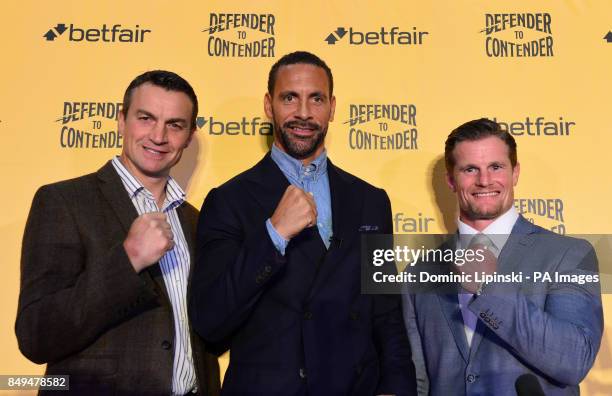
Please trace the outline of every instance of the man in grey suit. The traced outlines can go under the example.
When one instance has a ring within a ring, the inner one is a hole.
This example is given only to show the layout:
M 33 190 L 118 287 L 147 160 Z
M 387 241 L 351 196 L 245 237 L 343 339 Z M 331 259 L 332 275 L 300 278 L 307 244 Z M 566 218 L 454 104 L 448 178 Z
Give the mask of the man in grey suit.
M 24 233 L 21 266 L 21 287 L 17 319 L 15 327 L 20 349 L 25 356 L 36 363 L 47 363 L 46 375 L 69 375 L 71 394 L 131 394 L 148 395 L 217 394 L 219 390 L 219 370 L 216 358 L 206 352 L 200 339 L 191 331 L 186 312 L 187 287 L 192 269 L 197 210 L 185 201 L 185 194 L 168 172 L 178 162 L 196 130 L 197 98 L 190 84 L 175 73 L 158 70 L 144 73 L 132 81 L 125 93 L 122 110 L 118 119 L 118 131 L 123 137 L 123 152 L 94 173 L 41 187 L 35 195 Z
M 445 149 L 448 186 L 456 193 L 459 209 L 458 232 L 454 247 L 479 246 L 484 253 L 480 267 L 454 267 L 455 274 L 474 272 L 509 275 L 523 272 L 526 276 L 538 271 L 554 276 L 550 281 L 540 282 L 525 278 L 520 282 L 476 282 L 473 278 L 444 285 L 436 292 L 407 293 L 403 295 L 404 315 L 420 380 L 420 393 L 434 395 L 509 395 L 535 394 L 537 388 L 542 388 L 546 395 L 578 395 L 580 383 L 592 366 L 599 348 L 603 327 L 602 308 L 598 282 L 582 284 L 578 282 L 555 280 L 554 275 L 594 275 L 597 270 L 597 261 L 592 246 L 585 241 L 555 234 L 529 222 L 515 211 L 513 187 L 517 184 L 520 170 L 515 139 L 494 122 L 483 118 L 462 124 L 448 136 Z

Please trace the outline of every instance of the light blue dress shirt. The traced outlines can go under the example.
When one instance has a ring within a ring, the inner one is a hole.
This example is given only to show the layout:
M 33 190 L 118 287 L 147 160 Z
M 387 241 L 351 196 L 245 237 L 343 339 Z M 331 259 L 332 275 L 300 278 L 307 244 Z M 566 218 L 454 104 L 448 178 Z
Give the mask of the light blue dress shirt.
M 308 165 L 304 166 L 301 161 L 290 156 L 279 149 L 273 143 L 271 151 L 271 157 L 291 184 L 295 185 L 306 192 L 312 193 L 317 207 L 317 227 L 322 240 L 328 249 L 330 245 L 330 239 L 333 235 L 331 205 L 331 198 L 327 168 L 327 155 L 325 150 Z M 267 219 L 266 226 L 271 239 L 277 249 L 281 254 L 285 255 L 285 250 L 289 241 L 283 238 L 274 228 L 270 219 Z

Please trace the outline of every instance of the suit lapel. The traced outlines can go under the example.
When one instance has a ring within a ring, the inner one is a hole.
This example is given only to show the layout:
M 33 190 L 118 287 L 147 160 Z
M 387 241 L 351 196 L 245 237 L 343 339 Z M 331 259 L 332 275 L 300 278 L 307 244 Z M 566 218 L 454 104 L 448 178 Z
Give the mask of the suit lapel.
M 195 259 L 194 255 L 195 251 L 195 245 L 194 247 L 195 240 L 194 233 L 192 227 L 193 226 L 190 221 L 187 217 L 187 211 L 186 207 L 187 203 L 185 202 L 176 208 L 177 213 L 181 226 L 188 248 L 190 259 L 190 276 L 193 269 L 193 264 Z
M 463 318 L 459 306 L 457 293 L 450 294 L 446 293 L 436 293 L 439 302 L 444 316 L 450 329 L 456 344 L 464 361 L 467 363 L 470 355 L 470 350 L 467 343 L 464 326 Z
M 535 232 L 535 227 L 520 214 L 507 241 L 499 255 L 498 260 L 498 272 L 504 274 L 509 274 L 518 270 L 522 264 L 523 258 L 533 242 L 532 233 Z M 470 353 L 470 360 L 474 357 L 482 340 L 486 333 L 491 330 L 478 319 L 472 342 Z
M 441 286 L 441 291 L 434 291 L 438 299 L 440 306 L 461 356 L 466 363 L 469 361 L 471 350 L 474 349 L 474 337 L 472 340 L 472 348 L 468 345 L 465 332 L 463 316 L 459 307 L 458 295 L 460 287 L 459 283 L 451 283 Z M 455 250 L 457 246 L 459 235 L 457 231 L 456 233 L 441 245 L 440 249 L 450 249 Z M 449 269 L 442 271 L 447 273 Z M 473 335 L 476 336 L 476 330 Z
M 265 219 L 271 217 L 282 197 L 285 191 L 290 184 L 278 166 L 271 158 L 269 151 L 264 158 L 253 168 L 254 172 L 250 175 L 249 180 L 252 186 L 248 191 L 252 197 L 261 206 Z M 304 230 L 290 241 L 287 250 L 291 254 L 300 254 L 304 256 L 308 263 L 314 267 L 320 259 L 322 253 L 325 249 L 316 227 L 311 227 Z
M 322 286 L 334 270 L 338 269 L 344 256 L 346 255 L 354 239 L 360 236 L 358 232 L 360 217 L 354 214 L 362 214 L 363 200 L 363 195 L 354 189 L 352 185 L 353 181 L 343 174 L 328 160 L 328 174 L 330 189 L 332 216 L 333 240 L 326 255 L 320 264 L 312 287 L 309 294 L 308 301 L 312 298 Z M 354 271 L 360 271 L 360 265 L 356 265 Z
M 358 236 L 357 232 L 359 219 L 351 214 L 360 213 L 363 203 L 363 197 L 351 190 L 353 181 L 349 179 L 336 168 L 328 158 L 328 173 L 330 188 L 333 233 L 335 240 L 342 241 L 331 245 L 323 260 L 321 260 L 321 255 L 325 248 L 317 228 L 313 227 L 304 230 L 290 241 L 288 248 L 288 254 L 299 254 L 304 257 L 315 276 L 309 294 L 308 300 L 312 297 L 337 266 L 344 255 L 348 252 L 348 248 L 354 238 Z M 279 168 L 274 162 L 269 153 L 253 168 L 253 172 L 248 176 L 248 180 L 251 185 L 249 192 L 254 200 L 260 205 L 266 218 L 271 216 L 290 183 Z M 303 280 L 308 283 L 308 278 Z M 361 270 L 357 266 L 356 271 Z
M 186 202 L 176 208 L 176 209 L 180 224 L 187 244 L 189 255 L 190 260 L 189 264 L 188 285 L 191 285 L 191 281 L 192 275 L 194 271 L 195 265 L 195 244 L 196 242 L 193 228 L 193 225 L 188 217 L 188 208 L 185 206 L 189 205 Z M 191 288 L 189 286 L 187 292 L 187 302 L 190 298 L 190 292 Z
M 521 267 L 521 263 L 525 254 L 533 242 L 533 238 L 531 234 L 535 233 L 535 227 L 521 215 L 520 215 L 516 222 L 508 239 L 498 258 L 498 267 L 501 272 L 505 274 L 511 273 Z
M 470 362 L 474 358 L 485 333 L 489 331 L 486 325 L 484 325 L 480 320 L 476 320 L 476 326 L 472 338 L 471 346 L 469 350 L 469 356 Z
M 127 234 L 134 220 L 138 217 L 138 213 L 129 197 L 123 184 L 119 176 L 109 160 L 97 173 L 100 189 L 103 195 L 116 215 L 127 236 Z M 169 306 L 169 300 L 160 267 L 159 265 L 152 265 L 140 273 L 141 277 L 148 283 L 158 290 L 158 293 L 164 297 Z
M 97 173 L 100 189 L 103 195 L 108 202 L 115 213 L 126 233 L 128 232 L 133 221 L 137 218 L 138 214 L 125 189 L 119 176 L 109 160 Z
M 247 193 L 251 195 L 252 199 L 260 205 L 266 218 L 271 216 L 287 188 L 290 184 L 278 166 L 274 162 L 271 157 L 270 152 L 268 152 L 261 161 L 254 166 L 253 171 L 248 174 L 247 179 L 251 188 L 247 189 Z

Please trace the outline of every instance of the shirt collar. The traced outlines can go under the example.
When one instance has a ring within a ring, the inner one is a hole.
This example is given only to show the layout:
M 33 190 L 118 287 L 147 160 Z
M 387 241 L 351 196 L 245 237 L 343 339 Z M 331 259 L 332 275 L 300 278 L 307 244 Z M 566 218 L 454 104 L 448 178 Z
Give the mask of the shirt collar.
M 149 198 L 153 199 L 152 193 L 144 187 L 140 181 L 129 172 L 129 171 L 120 160 L 119 156 L 115 156 L 111 161 L 131 199 L 143 191 Z M 169 175 L 166 186 L 166 193 L 165 206 L 170 205 L 175 206 L 184 202 L 186 195 L 178 183 Z
M 304 166 L 301 161 L 294 158 L 282 151 L 274 144 L 272 144 L 271 157 L 285 175 L 290 178 L 300 179 L 304 177 L 312 177 L 316 181 L 321 176 L 325 175 L 327 172 L 327 154 L 325 150 L 308 165 Z
M 462 235 L 474 235 L 480 233 L 487 235 L 493 242 L 499 251 L 502 250 L 519 216 L 519 215 L 514 206 L 513 206 L 507 211 L 496 219 L 481 232 L 477 230 L 458 219 L 457 221 L 459 234 Z
M 166 187 L 166 201 L 170 204 L 180 204 L 185 201 L 186 195 L 184 191 L 180 186 L 175 180 L 175 179 L 169 176 Z

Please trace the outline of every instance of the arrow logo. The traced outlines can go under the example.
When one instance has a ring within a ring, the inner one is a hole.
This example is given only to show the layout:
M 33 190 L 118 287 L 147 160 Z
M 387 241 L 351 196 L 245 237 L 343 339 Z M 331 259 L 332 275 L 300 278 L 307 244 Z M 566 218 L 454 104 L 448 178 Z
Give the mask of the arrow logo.
M 67 30 L 67 27 L 63 23 L 61 24 L 57 24 L 55 27 L 56 30 L 60 35 Z
M 208 121 L 204 118 L 206 117 L 197 117 L 196 122 L 198 128 L 202 128 L 206 123 Z
M 66 25 L 62 23 L 58 23 L 54 28 L 52 28 L 47 31 L 43 37 L 45 37 L 47 41 L 54 41 L 58 36 L 59 35 L 63 34 L 67 29 Z M 55 33 L 57 32 L 58 34 Z
M 334 45 L 337 40 L 333 33 L 331 33 L 323 40 L 325 41 L 330 45 Z
M 43 37 L 45 37 L 47 41 L 53 41 L 57 36 L 53 30 L 51 29 L 49 29 Z
M 336 42 L 340 40 L 346 35 L 347 31 L 342 27 L 338 27 L 335 31 L 329 34 L 324 40 L 325 41 L 330 45 L 334 45 Z M 336 33 L 336 35 L 333 34 Z
M 612 31 L 609 31 L 604 38 L 608 43 L 611 43 L 612 41 Z

